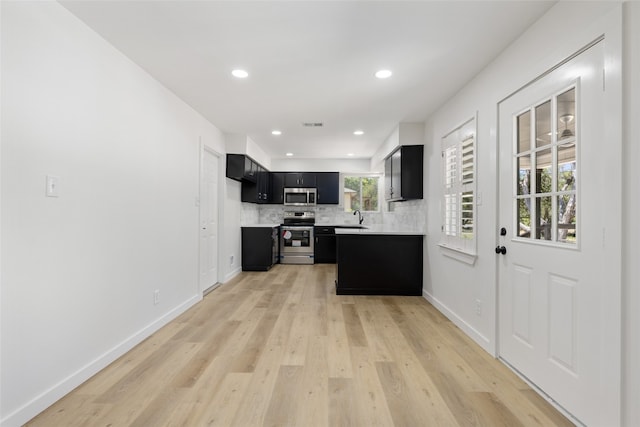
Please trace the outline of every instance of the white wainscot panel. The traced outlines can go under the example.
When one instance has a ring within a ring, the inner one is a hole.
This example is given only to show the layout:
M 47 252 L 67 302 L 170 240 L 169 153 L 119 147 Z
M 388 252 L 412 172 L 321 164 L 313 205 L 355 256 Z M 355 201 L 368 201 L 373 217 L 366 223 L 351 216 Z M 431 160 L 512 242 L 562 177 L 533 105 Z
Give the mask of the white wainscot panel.
M 514 267 L 512 299 L 512 326 L 513 330 L 512 332 L 514 336 L 531 347 L 531 310 L 532 298 L 531 294 L 532 288 L 532 268 L 516 265 Z
M 549 277 L 548 287 L 549 325 L 554 325 L 549 332 L 549 341 L 548 346 L 550 359 L 577 375 L 576 358 L 576 339 L 577 335 L 576 324 L 576 310 L 577 280 L 567 278 L 558 276 L 552 274 Z

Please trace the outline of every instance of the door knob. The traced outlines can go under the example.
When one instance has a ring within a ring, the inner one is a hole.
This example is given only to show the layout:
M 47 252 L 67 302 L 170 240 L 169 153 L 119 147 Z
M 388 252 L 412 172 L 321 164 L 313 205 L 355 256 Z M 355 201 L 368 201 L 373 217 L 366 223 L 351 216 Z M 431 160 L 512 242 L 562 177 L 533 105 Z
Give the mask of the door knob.
M 501 254 L 505 255 L 507 252 L 507 250 L 505 246 L 497 246 L 495 249 L 496 254 Z

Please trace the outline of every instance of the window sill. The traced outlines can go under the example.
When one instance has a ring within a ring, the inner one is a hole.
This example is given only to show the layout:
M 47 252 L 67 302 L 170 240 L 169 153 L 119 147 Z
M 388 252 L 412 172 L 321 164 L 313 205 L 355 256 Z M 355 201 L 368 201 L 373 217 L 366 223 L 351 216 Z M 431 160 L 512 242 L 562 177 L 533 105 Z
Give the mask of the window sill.
M 451 247 L 441 243 L 437 245 L 440 247 L 441 253 L 445 256 L 449 257 L 461 262 L 465 263 L 469 265 L 474 265 L 478 255 L 471 253 L 467 252 L 460 249 Z

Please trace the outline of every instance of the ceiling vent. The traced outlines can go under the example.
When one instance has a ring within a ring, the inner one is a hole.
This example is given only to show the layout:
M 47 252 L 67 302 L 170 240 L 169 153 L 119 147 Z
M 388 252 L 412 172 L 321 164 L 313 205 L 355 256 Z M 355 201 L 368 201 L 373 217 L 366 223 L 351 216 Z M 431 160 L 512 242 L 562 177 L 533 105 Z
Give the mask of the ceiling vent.
M 302 125 L 304 127 L 323 127 L 323 123 L 321 122 L 303 122 Z

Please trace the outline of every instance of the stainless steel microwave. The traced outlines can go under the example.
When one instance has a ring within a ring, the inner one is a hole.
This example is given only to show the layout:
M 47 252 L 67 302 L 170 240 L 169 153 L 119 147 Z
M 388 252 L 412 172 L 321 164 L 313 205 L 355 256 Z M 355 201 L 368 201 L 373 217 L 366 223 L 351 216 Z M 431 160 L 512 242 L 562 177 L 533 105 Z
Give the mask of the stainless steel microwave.
M 291 206 L 316 206 L 317 192 L 316 188 L 284 188 L 284 205 Z

